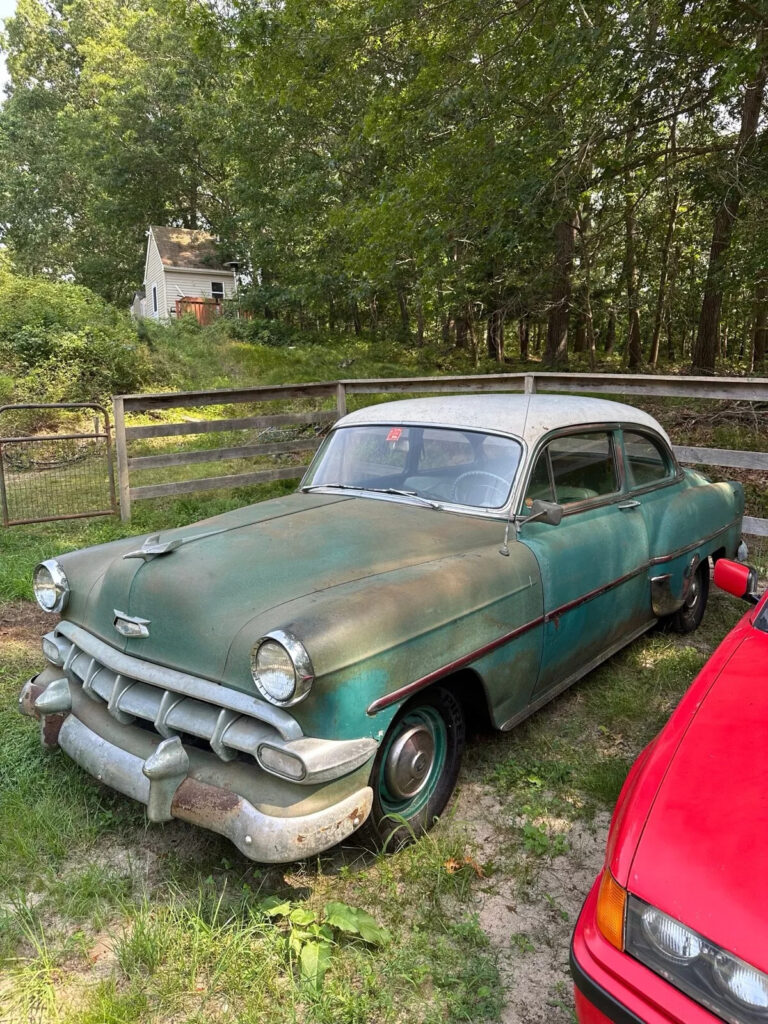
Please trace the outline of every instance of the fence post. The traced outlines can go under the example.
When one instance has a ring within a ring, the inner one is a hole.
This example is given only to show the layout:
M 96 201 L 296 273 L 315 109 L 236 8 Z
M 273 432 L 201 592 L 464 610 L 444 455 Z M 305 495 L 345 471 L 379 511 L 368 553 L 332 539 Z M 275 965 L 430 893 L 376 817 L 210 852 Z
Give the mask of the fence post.
M 346 386 L 344 382 L 338 381 L 336 387 L 336 398 L 337 410 L 339 418 L 345 415 L 347 411 L 346 396 Z
M 0 446 L 0 510 L 2 514 L 2 525 L 6 527 L 9 525 L 9 514 L 4 472 L 2 443 Z
M 120 514 L 122 522 L 130 522 L 131 514 L 131 505 L 127 445 L 125 431 L 124 404 L 122 396 L 113 397 L 113 423 L 117 461 Z
M 537 390 L 536 383 L 536 378 L 534 374 L 525 374 L 524 379 L 524 394 L 535 394 Z

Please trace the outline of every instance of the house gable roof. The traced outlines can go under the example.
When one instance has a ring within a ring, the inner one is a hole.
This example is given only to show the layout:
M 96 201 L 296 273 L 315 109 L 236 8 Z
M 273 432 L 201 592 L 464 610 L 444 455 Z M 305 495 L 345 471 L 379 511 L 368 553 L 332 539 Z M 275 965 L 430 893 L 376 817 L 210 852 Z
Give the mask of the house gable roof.
M 231 273 L 230 268 L 225 267 L 221 261 L 214 236 L 202 230 L 173 227 L 151 226 L 150 231 L 155 241 L 163 266 L 169 268 L 187 270 L 206 270 Z

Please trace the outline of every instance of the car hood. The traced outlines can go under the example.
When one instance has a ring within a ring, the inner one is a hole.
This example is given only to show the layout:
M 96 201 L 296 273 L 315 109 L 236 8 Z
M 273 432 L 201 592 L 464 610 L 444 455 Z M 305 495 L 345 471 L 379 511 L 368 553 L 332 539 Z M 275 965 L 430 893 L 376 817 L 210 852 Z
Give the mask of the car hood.
M 710 688 L 684 736 L 660 786 L 633 860 L 628 881 L 628 889 L 763 971 L 768 973 L 768 921 L 764 910 L 768 904 L 768 792 L 768 635 L 751 628 Z
M 133 538 L 61 558 L 74 592 L 66 616 L 118 649 L 132 655 L 212 679 L 221 679 L 230 645 L 237 632 L 258 615 L 261 630 L 282 627 L 281 605 L 346 584 L 452 556 L 464 557 L 468 551 L 502 541 L 503 523 L 380 499 L 297 494 L 232 512 L 182 529 L 162 533 L 159 543 L 182 541 L 177 548 L 148 560 L 125 556 L 140 549 L 145 538 Z M 115 610 L 148 621 L 149 637 L 125 640 L 114 628 Z M 91 583 L 86 598 L 79 591 L 79 581 Z

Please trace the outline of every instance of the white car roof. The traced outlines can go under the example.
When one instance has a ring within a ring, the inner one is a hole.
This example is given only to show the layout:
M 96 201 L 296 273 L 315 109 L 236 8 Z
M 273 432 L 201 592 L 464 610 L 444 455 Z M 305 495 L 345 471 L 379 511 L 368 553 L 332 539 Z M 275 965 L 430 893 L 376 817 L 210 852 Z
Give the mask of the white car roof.
M 625 404 L 599 399 L 560 395 L 538 394 L 529 395 L 496 393 L 475 395 L 444 396 L 404 400 L 373 405 L 351 413 L 340 419 L 335 426 L 387 424 L 440 426 L 472 429 L 513 435 L 525 441 L 529 448 L 543 435 L 557 428 L 609 422 L 646 427 L 656 431 L 670 443 L 668 435 L 653 417 L 641 410 Z

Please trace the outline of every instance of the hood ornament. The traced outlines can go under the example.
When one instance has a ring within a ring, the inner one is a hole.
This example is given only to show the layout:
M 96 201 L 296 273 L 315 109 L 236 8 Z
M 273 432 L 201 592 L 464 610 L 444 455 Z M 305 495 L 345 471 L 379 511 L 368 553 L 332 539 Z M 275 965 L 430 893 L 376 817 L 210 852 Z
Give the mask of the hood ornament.
M 141 548 L 127 553 L 123 555 L 123 559 L 140 558 L 146 562 L 156 557 L 170 553 L 182 545 L 182 539 L 175 539 L 161 543 L 159 534 L 146 539 Z
M 126 638 L 146 638 L 150 636 L 149 627 L 151 620 L 130 616 L 116 609 L 114 611 L 115 618 L 113 624 L 116 631 Z

